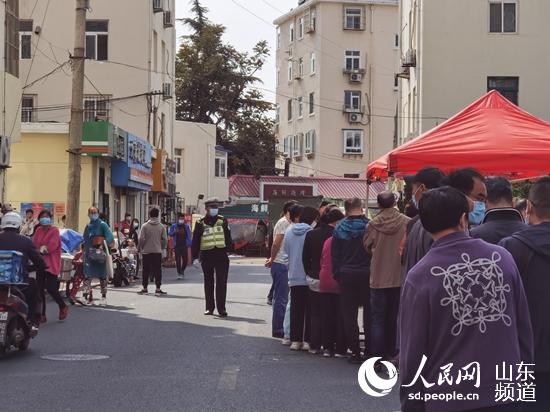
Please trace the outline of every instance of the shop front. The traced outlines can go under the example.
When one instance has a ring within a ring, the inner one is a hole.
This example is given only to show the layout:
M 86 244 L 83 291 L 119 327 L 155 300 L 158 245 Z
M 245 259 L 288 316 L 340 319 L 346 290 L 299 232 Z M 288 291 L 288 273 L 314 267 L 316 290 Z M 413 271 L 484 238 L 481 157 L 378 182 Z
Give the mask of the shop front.
M 168 153 L 162 149 L 156 149 L 156 156 L 153 160 L 153 181 L 152 192 L 150 198 L 150 204 L 160 206 L 162 217 L 168 222 L 174 221 L 176 212 L 176 194 L 175 175 L 176 165 L 174 160 L 168 158 Z

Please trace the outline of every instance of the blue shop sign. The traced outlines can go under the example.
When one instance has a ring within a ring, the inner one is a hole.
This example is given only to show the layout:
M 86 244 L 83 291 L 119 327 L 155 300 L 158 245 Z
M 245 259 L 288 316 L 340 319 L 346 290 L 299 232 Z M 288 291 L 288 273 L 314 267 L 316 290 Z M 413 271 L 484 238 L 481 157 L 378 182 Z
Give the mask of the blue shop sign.
M 128 144 L 127 153 L 127 163 L 115 159 L 112 163 L 112 182 L 114 186 L 125 187 L 141 190 L 149 190 L 153 184 L 152 165 L 152 146 L 146 141 L 134 135 L 128 133 L 127 144 Z

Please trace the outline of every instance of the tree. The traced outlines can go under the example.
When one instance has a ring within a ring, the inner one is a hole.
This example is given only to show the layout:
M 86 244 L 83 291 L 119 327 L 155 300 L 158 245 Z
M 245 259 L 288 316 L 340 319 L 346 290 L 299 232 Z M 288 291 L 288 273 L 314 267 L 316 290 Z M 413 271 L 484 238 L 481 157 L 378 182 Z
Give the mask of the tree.
M 261 92 L 254 88 L 254 84 L 261 81 L 255 75 L 263 66 L 269 54 L 269 49 L 266 41 L 261 41 L 256 44 L 251 53 L 238 51 L 232 46 L 223 42 L 222 38 L 226 27 L 211 22 L 207 17 L 208 9 L 202 6 L 199 0 L 193 0 L 191 10 L 193 17 L 181 20 L 192 31 L 184 37 L 176 58 L 176 116 L 178 120 L 216 124 L 217 128 L 217 142 L 230 150 L 229 174 L 273 174 L 276 152 L 276 141 L 273 131 L 273 123 L 269 116 L 269 112 L 274 106 L 270 103 L 265 101 Z

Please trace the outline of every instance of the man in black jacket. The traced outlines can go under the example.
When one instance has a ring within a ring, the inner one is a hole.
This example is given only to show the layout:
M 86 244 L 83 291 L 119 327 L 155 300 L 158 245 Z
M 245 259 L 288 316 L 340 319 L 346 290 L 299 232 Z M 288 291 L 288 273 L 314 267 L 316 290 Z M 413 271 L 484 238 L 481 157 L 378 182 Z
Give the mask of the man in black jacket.
M 514 257 L 522 278 L 528 302 L 534 335 L 535 351 L 535 369 L 536 403 L 531 405 L 531 411 L 548 411 L 550 403 L 550 265 L 550 177 L 544 177 L 534 184 L 531 189 L 528 198 L 527 213 L 530 226 L 523 230 L 501 241 L 500 245 L 506 248 Z
M 362 207 L 362 201 L 357 198 L 345 200 L 346 218 L 338 224 L 333 233 L 332 254 L 333 273 L 340 286 L 341 292 L 341 304 L 342 314 L 347 343 L 353 354 L 350 363 L 362 363 L 359 341 L 359 330 L 357 322 L 359 306 L 363 306 L 363 324 L 365 332 L 370 330 L 370 258 L 363 246 L 363 237 L 369 220 L 365 217 Z M 369 351 L 368 332 L 366 338 L 366 351 Z
M 329 211 L 325 209 L 323 214 L 320 219 L 319 226 L 306 234 L 303 249 L 302 259 L 309 286 L 309 298 L 311 327 L 310 332 L 310 347 L 312 353 L 319 353 L 321 348 L 322 333 L 321 326 L 321 308 L 319 282 L 319 275 L 321 268 L 321 259 L 322 251 L 325 241 L 332 236 L 334 228 L 326 223 L 326 217 Z M 335 213 L 340 213 L 339 220 L 343 219 L 344 215 L 335 207 Z
M 526 228 L 521 213 L 513 208 L 513 196 L 512 187 L 509 181 L 501 176 L 496 178 L 490 178 L 486 180 L 487 194 L 487 212 L 481 225 L 472 229 L 470 233 L 472 237 L 481 239 L 492 244 L 497 244 L 503 239 L 512 235 L 517 232 Z

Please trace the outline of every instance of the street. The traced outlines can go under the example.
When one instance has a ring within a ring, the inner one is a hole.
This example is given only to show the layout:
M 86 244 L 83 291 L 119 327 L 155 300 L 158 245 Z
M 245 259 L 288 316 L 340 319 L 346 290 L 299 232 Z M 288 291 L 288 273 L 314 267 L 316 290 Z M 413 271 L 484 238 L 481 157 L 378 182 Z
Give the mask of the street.
M 264 302 L 270 283 L 269 272 L 264 267 L 247 262 L 232 263 L 228 288 L 228 319 L 203 316 L 204 306 L 201 272 L 193 268 L 188 269 L 185 281 L 175 281 L 175 269 L 164 270 L 166 297 L 137 296 L 138 286 L 108 291 L 108 308 L 92 307 L 73 307 L 66 322 L 57 322 L 57 308 L 51 304 L 48 308 L 48 323 L 43 326 L 28 353 L 12 353 L 0 362 L 0 380 L 2 384 L 2 411 L 27 411 L 39 408 L 44 411 L 302 411 L 397 411 L 399 407 L 397 388 L 385 398 L 372 398 L 361 391 L 357 382 L 357 367 L 341 359 L 329 359 L 303 352 L 292 352 L 271 336 L 271 307 Z M 106 355 L 108 359 L 85 361 L 61 361 L 43 360 L 42 356 L 63 354 Z

